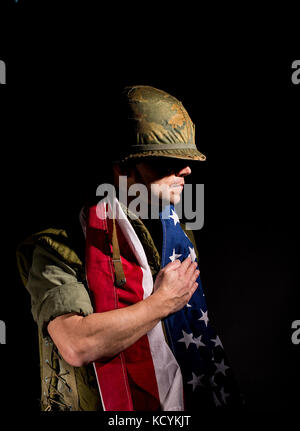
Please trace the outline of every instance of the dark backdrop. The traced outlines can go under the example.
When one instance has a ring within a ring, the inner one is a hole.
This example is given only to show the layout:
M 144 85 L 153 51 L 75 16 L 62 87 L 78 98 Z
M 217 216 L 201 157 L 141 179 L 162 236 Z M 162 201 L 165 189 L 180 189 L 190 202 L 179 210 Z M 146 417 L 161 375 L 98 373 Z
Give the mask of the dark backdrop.
M 193 171 L 193 181 L 205 183 L 205 225 L 196 234 L 200 256 L 200 267 L 211 319 L 217 327 L 250 411 L 293 409 L 299 404 L 299 347 L 291 343 L 292 321 L 300 319 L 299 298 L 298 160 L 296 151 L 299 144 L 299 89 L 291 81 L 291 63 L 300 56 L 293 48 L 294 39 L 288 35 L 285 41 L 262 26 L 258 34 L 256 26 L 239 23 L 234 28 L 217 26 L 212 13 L 209 29 L 204 31 L 205 15 L 195 11 L 192 23 L 183 28 L 171 20 L 168 25 L 163 17 L 147 21 L 147 14 L 141 11 L 139 20 L 128 7 L 128 18 L 118 21 L 112 13 L 67 3 L 66 10 L 57 2 L 20 2 L 13 4 L 2 15 L 0 57 L 7 63 L 7 86 L 0 86 L 1 108 L 1 143 L 2 251 L 2 285 L 0 318 L 7 324 L 7 346 L 1 346 L 1 366 L 8 380 L 1 396 L 5 405 L 11 405 L 16 388 L 23 388 L 20 409 L 38 413 L 39 369 L 36 327 L 30 313 L 30 299 L 16 272 L 15 246 L 29 234 L 73 217 L 84 196 L 84 187 L 92 169 L 103 170 L 109 153 L 120 144 L 113 98 L 124 85 L 147 84 L 167 91 L 182 101 L 196 125 L 196 139 L 199 149 L 207 155 L 207 162 Z

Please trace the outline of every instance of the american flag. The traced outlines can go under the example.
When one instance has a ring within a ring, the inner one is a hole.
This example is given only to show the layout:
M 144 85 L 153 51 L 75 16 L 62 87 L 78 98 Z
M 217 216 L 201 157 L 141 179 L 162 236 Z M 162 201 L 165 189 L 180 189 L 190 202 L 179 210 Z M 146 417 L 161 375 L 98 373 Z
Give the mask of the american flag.
M 205 297 L 202 286 L 200 275 L 197 280 L 198 287 L 187 305 L 182 309 L 164 319 L 163 323 L 169 344 L 174 355 L 180 366 L 183 378 L 185 405 L 186 409 L 195 409 L 205 405 L 210 406 L 229 406 L 238 403 L 239 395 L 234 378 L 226 357 L 221 340 L 210 323 Z M 160 214 L 163 230 L 162 267 L 178 258 L 181 262 L 188 257 L 197 262 L 197 258 L 193 244 L 183 230 L 173 205 L 165 207 Z
M 219 338 L 210 326 L 200 278 L 198 278 L 199 287 L 187 305 L 181 310 L 171 315 L 158 324 L 150 331 L 127 349 L 108 360 L 93 362 L 104 411 L 134 411 L 139 410 L 160 411 L 180 411 L 213 405 L 219 406 L 228 405 L 233 401 L 231 378 L 231 371 L 227 363 L 222 345 Z M 87 211 L 87 216 L 83 227 L 86 237 L 86 278 L 93 300 L 94 312 L 102 312 L 130 306 L 148 297 L 153 291 L 153 278 L 144 249 L 136 233 L 124 213 L 116 199 L 116 216 L 118 236 L 122 263 L 127 283 L 120 287 L 116 287 L 113 272 L 111 234 L 112 228 L 111 209 L 103 203 L 101 207 L 91 206 Z M 176 258 L 183 259 L 189 255 L 196 261 L 195 251 L 192 244 L 183 231 L 172 205 L 160 215 L 163 228 L 163 242 L 162 267 Z

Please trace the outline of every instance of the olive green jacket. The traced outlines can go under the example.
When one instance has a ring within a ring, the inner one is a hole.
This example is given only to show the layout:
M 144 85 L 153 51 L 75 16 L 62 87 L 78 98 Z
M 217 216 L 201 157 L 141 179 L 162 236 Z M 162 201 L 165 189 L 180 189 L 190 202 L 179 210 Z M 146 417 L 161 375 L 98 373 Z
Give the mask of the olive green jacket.
M 67 230 L 57 229 L 47 229 L 32 236 L 19 245 L 17 252 L 17 262 L 22 281 L 31 296 L 31 309 L 33 317 L 38 326 L 39 340 L 41 386 L 41 407 L 42 411 L 65 410 L 81 410 L 85 411 L 103 410 L 98 390 L 94 369 L 92 363 L 82 367 L 72 367 L 63 359 L 47 332 L 47 324 L 57 316 L 73 312 L 86 316 L 94 312 L 85 277 L 84 263 L 79 257 L 80 253 L 74 248 L 70 241 Z M 161 268 L 160 255 L 148 230 L 140 219 L 129 219 L 144 248 L 152 274 L 154 278 Z M 185 231 L 193 243 L 196 251 L 197 250 L 192 231 Z

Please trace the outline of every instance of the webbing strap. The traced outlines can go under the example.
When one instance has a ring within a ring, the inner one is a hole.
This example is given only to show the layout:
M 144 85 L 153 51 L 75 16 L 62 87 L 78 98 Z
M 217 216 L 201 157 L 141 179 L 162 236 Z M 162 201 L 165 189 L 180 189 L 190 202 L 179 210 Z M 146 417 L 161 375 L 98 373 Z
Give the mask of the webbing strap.
M 115 283 L 117 287 L 119 287 L 125 284 L 126 280 L 121 260 L 120 251 L 117 235 L 117 232 L 115 218 L 113 215 L 113 222 L 112 241 L 113 255 L 112 259 L 114 267 L 115 273 Z

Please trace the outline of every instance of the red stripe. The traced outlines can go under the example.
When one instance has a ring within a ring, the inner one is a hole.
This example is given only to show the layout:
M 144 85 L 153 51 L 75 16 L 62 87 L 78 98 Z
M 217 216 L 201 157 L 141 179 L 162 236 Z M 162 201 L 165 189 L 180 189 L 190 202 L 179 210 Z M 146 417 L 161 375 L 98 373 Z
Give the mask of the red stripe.
M 118 289 L 114 285 L 114 275 L 111 257 L 111 228 L 112 220 L 100 220 L 96 214 L 96 207 L 90 207 L 86 232 L 86 266 L 88 285 L 93 294 L 95 312 L 102 312 L 118 308 L 122 308 L 135 303 L 143 299 L 143 273 L 117 224 L 118 237 L 122 262 L 127 283 Z M 95 366 L 103 400 L 106 410 L 152 410 L 158 410 L 160 406 L 158 390 L 148 337 L 145 335 L 122 353 L 107 362 L 96 361 Z M 107 234 L 109 239 L 107 243 Z

